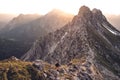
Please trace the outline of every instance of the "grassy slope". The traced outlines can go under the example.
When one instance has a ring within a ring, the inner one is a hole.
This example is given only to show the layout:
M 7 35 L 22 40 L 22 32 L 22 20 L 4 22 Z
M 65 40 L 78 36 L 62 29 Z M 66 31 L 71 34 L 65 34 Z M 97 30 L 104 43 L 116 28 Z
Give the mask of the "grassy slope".
M 33 80 L 33 76 L 34 76 L 34 79 L 37 80 L 39 80 L 37 78 L 39 77 L 35 76 L 38 74 L 38 71 L 33 67 L 31 62 L 26 62 L 18 60 L 13 61 L 15 60 L 3 60 L 5 61 L 0 61 L 0 80 Z

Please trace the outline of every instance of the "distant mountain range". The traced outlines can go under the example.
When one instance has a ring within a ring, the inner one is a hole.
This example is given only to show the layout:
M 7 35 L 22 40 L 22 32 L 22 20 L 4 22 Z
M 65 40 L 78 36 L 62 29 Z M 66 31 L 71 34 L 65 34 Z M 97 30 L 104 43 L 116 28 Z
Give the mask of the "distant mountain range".
M 19 16 L 12 19 L 0 32 L 2 37 L 5 38 L 9 38 L 17 40 L 23 39 L 25 40 L 29 39 L 34 40 L 42 35 L 44 35 L 52 31 L 54 31 L 69 22 L 73 17 L 73 15 L 65 13 L 61 11 L 57 10 L 54 10 L 52 11 L 47 14 L 43 16 L 38 15 L 34 14 L 36 15 L 26 15 L 20 14 Z
M 1 29 L 0 34 L 1 32 L 1 37 L 9 39 L 19 40 L 25 38 L 22 36 L 26 34 L 23 33 L 26 26 L 26 24 L 28 24 L 32 21 L 37 19 L 41 16 L 39 15 L 34 14 L 30 15 L 26 15 L 20 14 L 20 15 L 14 18 L 5 26 L 3 27 L 5 28 Z M 22 27 L 22 31 L 21 29 Z
M 73 15 L 66 13 L 63 12 L 59 10 L 54 10 L 45 15 L 40 15 L 34 14 L 32 15 L 28 14 L 30 15 L 25 15 L 21 14 L 18 16 L 14 18 L 5 25 L 0 31 L 0 35 L 1 41 L 8 41 L 12 42 L 14 44 L 9 44 L 6 42 L 4 42 L 4 45 L 3 42 L 0 42 L 2 47 L 3 47 L 1 50 L 0 48 L 0 59 L 4 59 L 4 58 L 9 57 L 13 55 L 14 56 L 20 57 L 22 55 L 27 51 L 25 50 L 28 50 L 36 39 L 49 33 L 50 32 L 56 31 L 55 30 L 60 28 L 72 20 L 73 16 Z M 15 46 L 15 48 L 11 49 L 10 45 L 11 46 Z M 7 51 L 6 52 L 6 48 L 3 48 L 6 47 L 7 44 L 8 48 L 7 46 Z M 16 45 L 16 46 L 14 45 L 15 43 Z M 8 53 L 10 55 L 7 55 Z M 5 55 L 3 54 L 7 54 Z M 4 55 L 4 57 L 2 56 Z M 20 45 L 17 45 L 18 44 Z

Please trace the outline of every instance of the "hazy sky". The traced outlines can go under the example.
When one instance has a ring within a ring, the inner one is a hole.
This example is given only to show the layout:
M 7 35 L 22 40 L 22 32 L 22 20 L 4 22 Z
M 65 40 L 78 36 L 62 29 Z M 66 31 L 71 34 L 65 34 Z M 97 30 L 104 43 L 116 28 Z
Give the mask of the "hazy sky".
M 55 8 L 58 9 L 65 10 L 63 11 L 69 12 L 74 14 L 78 14 L 77 13 L 81 5 L 85 5 L 90 7 L 91 9 L 93 8 L 97 8 L 102 10 L 104 12 L 102 13 L 109 14 L 120 14 L 120 0 L 0 0 L 0 13 L 9 13 L 18 14 L 22 13 L 26 14 L 31 13 L 37 13 L 44 14 L 48 12 L 49 11 L 50 11 Z

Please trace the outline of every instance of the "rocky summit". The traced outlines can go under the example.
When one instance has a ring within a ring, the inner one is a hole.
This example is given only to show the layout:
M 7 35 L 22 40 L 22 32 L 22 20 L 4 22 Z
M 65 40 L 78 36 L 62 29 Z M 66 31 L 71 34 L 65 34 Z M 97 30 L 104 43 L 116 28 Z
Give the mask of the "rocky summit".
M 55 65 L 55 63 L 59 63 L 62 67 L 62 65 L 66 65 L 65 71 L 63 73 L 64 76 L 63 77 L 62 75 L 63 79 L 57 79 L 58 77 L 51 79 L 49 80 L 66 80 L 64 77 L 66 75 L 67 75 L 71 76 L 70 80 L 119 80 L 120 76 L 120 32 L 110 24 L 100 10 L 96 9 L 91 10 L 87 7 L 86 6 L 82 6 L 79 11 L 78 15 L 75 16 L 72 21 L 60 29 L 52 33 L 50 33 L 44 37 L 42 37 L 38 40 L 37 40 L 29 51 L 24 55 L 20 58 L 26 61 L 34 61 L 40 59 L 49 63 L 52 65 Z M 54 74 L 50 74 L 54 76 L 56 75 Z M 55 71 L 57 71 L 56 73 L 57 75 L 58 70 Z M 45 79 L 40 79 L 43 80 Z

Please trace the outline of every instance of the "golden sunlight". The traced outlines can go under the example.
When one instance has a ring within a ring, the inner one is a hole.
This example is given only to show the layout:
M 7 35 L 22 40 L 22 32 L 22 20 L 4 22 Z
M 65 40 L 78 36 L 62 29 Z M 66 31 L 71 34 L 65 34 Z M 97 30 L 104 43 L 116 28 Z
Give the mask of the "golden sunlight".
M 101 9 L 104 13 L 115 14 L 120 14 L 119 8 L 120 10 L 120 4 L 119 6 L 120 1 L 118 0 L 115 1 L 111 0 L 98 0 L 100 1 L 96 0 L 0 0 L 0 13 L 12 13 L 17 14 L 24 13 L 22 14 L 34 13 L 45 14 L 49 11 L 55 8 L 58 9 L 60 9 L 66 12 L 72 13 L 73 14 L 77 14 L 78 10 L 79 10 L 80 6 L 84 5 L 89 6 L 92 10 L 92 8 L 96 8 Z

